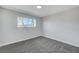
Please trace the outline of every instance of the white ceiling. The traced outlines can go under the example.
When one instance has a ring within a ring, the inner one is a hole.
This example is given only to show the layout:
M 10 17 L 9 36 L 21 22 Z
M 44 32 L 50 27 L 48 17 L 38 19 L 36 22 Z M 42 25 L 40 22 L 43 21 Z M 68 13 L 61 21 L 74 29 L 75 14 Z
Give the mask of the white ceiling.
M 77 6 L 72 5 L 74 6 L 70 5 L 42 5 L 42 8 L 41 9 L 37 9 L 36 6 L 37 5 L 2 5 L 2 7 L 6 8 L 17 11 L 30 14 L 36 16 L 40 17 L 44 17 L 49 15 L 61 12 L 69 9 L 77 7 Z

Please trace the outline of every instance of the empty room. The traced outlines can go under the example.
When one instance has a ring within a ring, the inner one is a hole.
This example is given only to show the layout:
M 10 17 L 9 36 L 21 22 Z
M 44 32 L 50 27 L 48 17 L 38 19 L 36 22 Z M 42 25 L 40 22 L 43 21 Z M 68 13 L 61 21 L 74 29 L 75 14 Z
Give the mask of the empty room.
M 77 5 L 0 5 L 0 53 L 79 53 L 79 6 Z

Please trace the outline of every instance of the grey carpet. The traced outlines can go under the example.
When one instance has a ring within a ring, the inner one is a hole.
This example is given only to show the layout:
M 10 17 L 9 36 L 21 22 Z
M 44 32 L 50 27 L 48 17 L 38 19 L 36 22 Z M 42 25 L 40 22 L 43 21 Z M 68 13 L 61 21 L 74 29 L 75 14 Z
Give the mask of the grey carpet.
M 48 38 L 42 37 L 38 37 L 36 38 L 35 38 L 21 42 L 15 43 L 16 44 L 12 44 L 5 46 L 1 47 L 0 49 L 0 53 L 78 53 L 79 52 L 79 48 L 77 47 L 72 46 L 67 44 L 56 41 Z

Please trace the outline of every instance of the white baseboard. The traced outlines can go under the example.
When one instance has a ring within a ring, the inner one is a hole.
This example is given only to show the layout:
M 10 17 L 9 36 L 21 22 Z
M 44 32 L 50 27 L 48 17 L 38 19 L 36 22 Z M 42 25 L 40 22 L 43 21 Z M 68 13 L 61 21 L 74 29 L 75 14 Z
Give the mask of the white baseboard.
M 68 42 L 64 40 L 61 40 L 61 38 L 54 36 L 50 37 L 52 36 L 45 35 L 41 35 L 44 37 L 45 37 L 55 40 L 68 44 L 74 46 L 79 47 L 79 45 L 71 43 L 72 42 Z M 12 44 L 23 41 L 31 39 L 38 37 L 40 36 L 35 36 L 33 37 L 21 40 L 14 41 L 12 42 L 8 42 L 4 44 L 1 44 L 0 47 L 5 46 L 11 44 Z
M 32 39 L 40 36 L 35 36 L 33 37 L 24 39 L 11 42 L 8 42 L 4 44 L 0 44 L 0 47 L 6 46 L 7 45 L 16 43 L 27 40 Z
M 63 40 L 63 39 L 56 36 L 52 36 L 52 37 L 47 35 L 43 35 L 43 36 L 48 38 L 51 39 L 62 42 L 63 43 L 64 43 L 77 47 L 79 47 L 79 45 L 71 42 L 69 42 L 65 40 Z M 62 40 L 61 41 L 61 39 L 62 39 Z

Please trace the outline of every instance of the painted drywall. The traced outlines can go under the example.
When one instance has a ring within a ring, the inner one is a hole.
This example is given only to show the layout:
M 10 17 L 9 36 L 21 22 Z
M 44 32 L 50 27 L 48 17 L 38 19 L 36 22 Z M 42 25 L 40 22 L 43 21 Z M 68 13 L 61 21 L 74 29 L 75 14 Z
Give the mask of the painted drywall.
M 65 11 L 52 15 L 51 15 L 47 17 L 43 18 L 43 36 L 53 39 L 66 43 L 79 47 L 79 7 L 75 8 Z
M 13 43 L 20 41 L 26 40 L 32 38 L 36 37 L 41 35 L 41 24 L 40 26 L 41 22 L 40 18 L 32 16 L 26 15 L 28 14 L 23 14 L 15 11 L 7 10 L 9 9 L 0 8 L 0 46 L 1 46 Z M 35 28 L 32 27 L 28 28 L 29 27 L 23 28 L 17 28 L 17 18 L 18 16 L 29 17 L 35 18 L 37 22 L 37 24 Z

